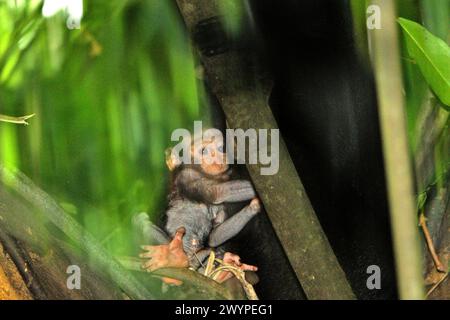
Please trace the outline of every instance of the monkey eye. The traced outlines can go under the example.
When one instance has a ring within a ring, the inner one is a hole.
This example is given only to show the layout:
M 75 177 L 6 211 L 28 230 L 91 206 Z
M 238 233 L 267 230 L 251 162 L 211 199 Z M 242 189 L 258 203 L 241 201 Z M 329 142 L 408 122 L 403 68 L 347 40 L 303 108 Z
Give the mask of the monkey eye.
M 201 150 L 202 155 L 208 155 L 209 150 L 207 149 L 209 148 L 203 147 Z
M 220 153 L 224 153 L 224 146 L 223 145 L 219 145 L 217 149 Z

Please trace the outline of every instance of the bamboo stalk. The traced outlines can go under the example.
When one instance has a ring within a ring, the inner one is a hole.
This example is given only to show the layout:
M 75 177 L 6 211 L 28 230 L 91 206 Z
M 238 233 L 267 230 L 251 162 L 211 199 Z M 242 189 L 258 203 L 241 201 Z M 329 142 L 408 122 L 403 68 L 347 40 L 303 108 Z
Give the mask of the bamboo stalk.
M 381 10 L 381 18 L 382 28 L 368 31 L 372 50 L 371 55 L 376 79 L 380 124 L 383 142 L 383 149 L 389 201 L 398 286 L 400 299 L 424 299 L 424 290 L 421 269 L 422 263 L 416 207 L 413 191 L 413 182 L 406 127 L 405 104 L 403 94 L 403 88 L 395 8 L 395 1 L 389 0 L 372 0 L 371 4 L 379 6 Z

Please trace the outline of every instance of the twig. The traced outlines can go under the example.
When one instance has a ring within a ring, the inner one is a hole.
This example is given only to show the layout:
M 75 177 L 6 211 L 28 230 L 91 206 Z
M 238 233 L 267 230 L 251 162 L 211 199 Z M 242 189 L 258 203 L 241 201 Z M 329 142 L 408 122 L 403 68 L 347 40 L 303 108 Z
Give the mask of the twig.
M 209 276 L 212 272 L 214 268 L 215 257 L 215 253 L 214 250 L 211 250 L 211 252 L 207 262 L 207 265 L 205 269 L 204 274 L 205 276 Z
M 220 271 L 227 271 L 232 273 L 239 281 L 241 283 L 244 290 L 248 299 L 251 300 L 259 300 L 259 299 L 253 287 L 245 278 L 245 272 L 242 270 L 233 266 L 229 265 L 223 265 L 213 270 L 209 276 L 213 279 L 216 279 L 215 275 L 218 275 Z
M 0 114 L 0 121 L 11 123 L 27 125 L 29 125 L 29 123 L 25 120 L 27 120 L 33 117 L 35 115 L 34 113 L 29 115 L 19 117 L 9 116 Z
M 448 272 L 443 275 L 443 276 L 437 283 L 432 286 L 433 287 L 427 292 L 426 297 L 429 297 L 434 290 L 447 278 L 448 274 Z
M 420 214 L 419 223 L 420 227 L 421 225 L 426 240 L 427 246 L 431 255 L 436 268 L 439 272 L 446 272 L 446 271 L 435 250 L 435 248 L 426 223 L 426 218 L 423 212 Z
M 259 299 L 252 285 L 246 280 L 244 271 L 234 266 L 224 263 L 223 260 L 216 258 L 214 250 L 211 250 L 206 269 L 205 270 L 204 275 L 216 281 L 221 271 L 230 272 L 236 277 L 241 284 L 245 292 L 248 299 L 251 300 L 259 300 Z M 219 265 L 216 269 L 215 262 L 218 262 Z

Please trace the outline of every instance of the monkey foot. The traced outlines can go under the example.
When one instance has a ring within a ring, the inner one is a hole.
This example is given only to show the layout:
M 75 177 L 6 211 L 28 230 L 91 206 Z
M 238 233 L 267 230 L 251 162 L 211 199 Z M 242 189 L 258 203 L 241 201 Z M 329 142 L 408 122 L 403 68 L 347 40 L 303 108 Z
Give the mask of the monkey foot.
M 223 262 L 225 265 L 230 265 L 235 267 L 243 271 L 252 271 L 254 272 L 258 270 L 257 266 L 250 265 L 243 263 L 241 263 L 240 258 L 238 255 L 228 252 L 227 251 L 224 255 Z M 233 277 L 234 276 L 232 272 L 226 271 L 221 271 L 216 279 L 217 282 L 222 283 L 227 280 Z
M 249 205 L 251 209 L 255 212 L 260 212 L 261 210 L 261 203 L 259 199 L 260 198 L 253 198 L 250 203 Z
M 146 252 L 139 255 L 140 258 L 147 259 L 142 265 L 143 269 L 149 272 L 162 268 L 166 268 L 170 267 L 175 268 L 185 268 L 189 267 L 189 260 L 183 249 L 182 238 L 185 232 L 184 228 L 180 228 L 176 233 L 173 239 L 169 244 L 153 246 L 145 245 L 140 247 Z M 162 279 L 165 283 L 177 285 L 182 285 L 181 281 L 175 279 L 163 277 Z

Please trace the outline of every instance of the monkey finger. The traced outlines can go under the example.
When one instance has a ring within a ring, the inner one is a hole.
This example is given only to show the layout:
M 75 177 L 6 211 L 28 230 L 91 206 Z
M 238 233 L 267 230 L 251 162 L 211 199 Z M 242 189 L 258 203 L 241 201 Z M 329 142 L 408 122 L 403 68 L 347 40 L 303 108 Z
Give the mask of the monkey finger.
M 231 278 L 234 276 L 231 272 L 227 271 L 222 271 L 221 270 L 215 279 L 217 282 L 222 283 Z
M 152 252 L 146 251 L 148 252 L 146 252 L 139 254 L 139 257 L 142 258 L 146 258 L 150 259 L 154 257 L 154 253 Z
M 151 260 L 148 260 L 146 261 L 141 264 L 141 268 L 145 270 L 149 271 L 151 264 Z
M 175 235 L 173 240 L 171 241 L 178 240 L 176 241 L 181 241 L 186 231 L 184 227 L 180 227 L 182 228 L 178 228 Z
M 148 262 L 145 262 L 141 264 L 141 269 L 145 271 L 149 272 L 151 271 L 147 263 Z
M 142 264 L 142 268 L 150 272 L 163 267 L 167 264 L 166 263 L 160 260 L 153 259 L 147 261 Z
M 234 256 L 235 256 L 237 255 L 230 252 L 225 252 L 223 260 L 225 261 L 223 262 L 227 261 L 234 260 Z
M 183 284 L 183 282 L 179 280 L 165 277 L 164 278 L 163 276 L 162 281 L 165 283 L 169 285 L 179 286 Z
M 246 271 L 254 271 L 254 272 L 258 271 L 258 268 L 257 267 L 252 265 L 248 265 L 244 263 L 240 267 L 241 270 Z
M 183 228 L 179 228 L 176 233 L 172 241 L 170 242 L 169 247 L 172 250 L 178 248 L 178 247 L 183 248 L 182 245 L 182 239 L 185 233 L 185 229 Z
M 232 264 L 238 266 L 240 266 L 241 265 L 240 258 L 238 255 L 228 252 L 227 251 L 224 255 L 224 260 L 223 258 L 224 263 L 228 264 Z
M 143 245 L 141 245 L 141 249 L 148 252 L 153 252 L 158 249 L 159 246 Z

